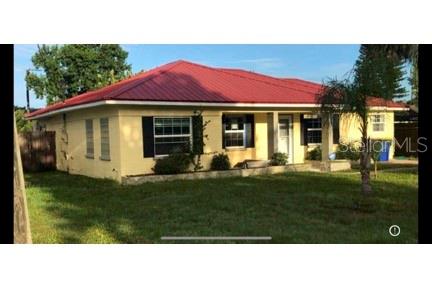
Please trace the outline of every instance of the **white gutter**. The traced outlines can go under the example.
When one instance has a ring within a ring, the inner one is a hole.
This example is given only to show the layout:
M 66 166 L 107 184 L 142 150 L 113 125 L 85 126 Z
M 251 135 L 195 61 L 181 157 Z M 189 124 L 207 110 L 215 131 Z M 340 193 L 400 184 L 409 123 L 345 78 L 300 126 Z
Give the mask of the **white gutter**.
M 265 108 L 269 107 L 278 108 L 318 108 L 322 105 L 318 104 L 289 104 L 267 103 L 220 103 L 198 102 L 180 102 L 158 101 L 141 101 L 119 100 L 104 100 L 95 102 L 68 107 L 59 109 L 42 114 L 26 118 L 32 120 L 38 119 L 50 116 L 57 114 L 86 108 L 90 108 L 105 105 L 129 105 L 152 106 L 182 106 L 180 107 L 189 106 L 216 107 L 240 107 Z M 375 106 L 370 109 L 377 110 L 381 110 L 386 109 L 392 111 L 400 111 L 409 110 L 409 108 L 403 108 L 399 107 L 395 108 L 383 106 Z

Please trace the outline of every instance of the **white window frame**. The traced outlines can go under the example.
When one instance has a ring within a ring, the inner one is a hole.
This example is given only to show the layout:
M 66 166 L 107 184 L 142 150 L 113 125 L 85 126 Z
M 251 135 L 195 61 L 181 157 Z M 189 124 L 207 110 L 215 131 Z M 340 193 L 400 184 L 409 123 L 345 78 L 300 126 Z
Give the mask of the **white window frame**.
M 246 118 L 245 114 L 225 114 L 225 117 L 235 117 L 240 118 L 238 117 L 243 117 L 243 129 L 241 130 L 226 130 L 224 125 L 223 129 L 224 134 L 236 133 L 240 133 L 240 131 L 243 135 L 243 145 L 241 146 L 227 146 L 226 143 L 224 143 L 225 149 L 245 149 L 246 147 L 246 128 L 245 130 L 246 124 Z M 224 138 L 224 142 L 226 140 L 225 136 Z
M 321 127 L 321 128 L 306 128 L 306 133 L 307 133 L 310 131 L 321 131 L 321 142 L 309 142 L 309 139 L 308 134 L 307 134 L 308 140 L 308 145 L 312 145 L 310 146 L 322 144 L 322 124 L 322 120 L 320 116 L 316 114 L 305 114 L 304 117 L 304 119 L 320 119 Z
M 371 115 L 372 131 L 375 132 L 384 132 L 385 130 L 385 114 L 383 113 L 375 113 Z M 380 121 L 374 121 L 378 118 L 376 117 L 377 115 Z M 382 127 L 381 129 L 377 129 L 377 127 Z
M 157 143 L 156 142 L 156 138 L 163 138 L 184 137 L 189 137 L 189 141 L 192 148 L 192 143 L 193 139 L 192 134 L 192 117 L 190 116 L 159 116 L 157 117 L 153 117 L 153 137 L 154 141 L 153 145 L 154 145 L 153 149 L 155 158 L 160 157 L 165 157 L 169 155 L 170 154 L 156 154 L 156 147 Z M 156 135 L 155 131 L 156 127 L 155 122 L 156 124 L 156 119 L 166 119 L 168 118 L 172 119 L 179 118 L 188 118 L 189 120 L 189 134 L 168 135 Z M 172 143 L 174 142 L 169 142 Z

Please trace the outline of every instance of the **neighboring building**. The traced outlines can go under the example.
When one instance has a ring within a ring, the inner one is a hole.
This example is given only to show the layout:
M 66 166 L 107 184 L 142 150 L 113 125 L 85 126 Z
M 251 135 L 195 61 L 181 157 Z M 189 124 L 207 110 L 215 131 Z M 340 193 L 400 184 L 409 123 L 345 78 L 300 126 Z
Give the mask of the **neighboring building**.
M 357 141 L 361 138 L 357 120 L 351 117 L 333 117 L 335 125 L 322 127 L 317 96 L 322 86 L 312 82 L 296 79 L 277 78 L 237 69 L 212 68 L 184 61 L 176 61 L 142 73 L 104 88 L 77 96 L 29 114 L 27 118 L 36 120 L 48 130 L 56 131 L 57 168 L 71 173 L 97 177 L 111 178 L 120 181 L 122 176 L 138 175 L 151 173 L 156 159 L 193 140 L 192 127 L 194 111 L 201 110 L 204 121 L 210 121 L 206 130 L 209 139 L 205 141 L 203 161 L 204 169 L 208 169 L 213 154 L 221 152 L 228 154 L 233 165 L 248 159 L 269 160 L 274 152 L 286 152 L 289 156 L 289 163 L 304 163 L 307 151 L 321 144 L 325 153 L 333 151 L 338 141 Z M 394 133 L 394 111 L 406 109 L 405 105 L 377 98 L 370 98 L 371 118 L 369 130 L 371 138 L 392 140 Z
M 397 141 L 397 146 L 395 142 L 395 149 L 394 156 L 402 156 L 409 157 L 411 156 L 418 157 L 418 151 L 417 153 L 418 145 L 418 107 L 411 105 L 408 110 L 404 111 L 399 111 L 395 112 L 394 121 L 394 133 L 395 141 Z

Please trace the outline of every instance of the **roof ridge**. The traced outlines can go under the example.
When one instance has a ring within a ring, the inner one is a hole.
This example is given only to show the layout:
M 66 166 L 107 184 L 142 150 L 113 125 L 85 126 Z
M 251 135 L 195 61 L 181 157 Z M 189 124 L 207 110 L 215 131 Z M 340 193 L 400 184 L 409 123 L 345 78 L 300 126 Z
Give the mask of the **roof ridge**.
M 216 72 L 223 73 L 231 75 L 238 77 L 255 81 L 278 87 L 281 87 L 296 91 L 300 91 L 305 93 L 316 94 L 309 91 L 305 91 L 303 90 L 297 89 L 283 85 L 276 84 L 268 82 L 269 81 L 260 80 L 249 77 L 242 76 L 237 74 L 222 70 L 222 69 L 226 69 L 229 70 L 229 68 L 219 68 L 211 67 L 187 61 L 181 60 L 181 61 L 204 68 L 216 71 Z M 282 79 L 253 72 L 251 72 L 241 69 L 236 69 L 242 71 L 243 71 L 247 73 L 252 73 L 277 80 L 281 81 Z

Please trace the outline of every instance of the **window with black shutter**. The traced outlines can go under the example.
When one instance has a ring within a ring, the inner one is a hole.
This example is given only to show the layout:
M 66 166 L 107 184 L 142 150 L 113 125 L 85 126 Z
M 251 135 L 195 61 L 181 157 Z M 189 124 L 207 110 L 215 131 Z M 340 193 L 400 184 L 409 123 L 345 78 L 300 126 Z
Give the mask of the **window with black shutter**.
M 191 117 L 153 117 L 154 123 L 154 156 L 165 156 L 174 153 L 179 153 L 186 152 L 190 151 L 191 147 L 192 137 L 192 130 Z
M 246 120 L 245 123 L 246 143 L 246 147 L 254 147 L 254 138 L 255 133 L 254 132 L 255 128 L 254 121 L 254 114 L 246 114 L 245 119 Z
M 196 116 L 192 116 L 192 149 L 194 154 L 203 154 L 204 150 L 203 151 L 204 145 L 203 124 L 203 117 L 200 115 L 194 115 Z
M 318 115 L 314 114 L 304 114 L 302 118 L 302 123 L 303 141 L 304 145 L 313 144 L 321 144 L 322 130 L 321 123 L 321 119 Z
M 304 146 L 308 144 L 307 139 L 306 120 L 303 113 L 302 115 L 301 113 L 300 117 L 300 121 L 301 135 L 301 145 Z
M 254 114 L 244 114 L 240 115 L 222 115 L 223 129 L 223 148 L 239 148 L 254 147 Z
M 338 114 L 333 114 L 332 120 L 333 138 L 333 143 L 338 145 L 340 137 L 339 124 L 340 115 Z
M 144 158 L 150 157 L 154 157 L 154 132 L 153 121 L 153 117 L 149 117 L 145 116 L 147 117 L 142 117 L 142 121 L 143 139 L 143 150 Z

